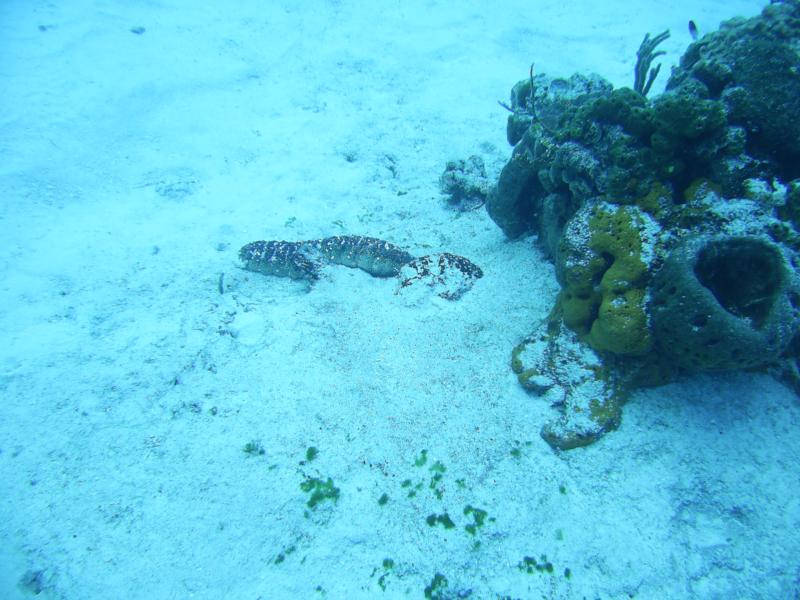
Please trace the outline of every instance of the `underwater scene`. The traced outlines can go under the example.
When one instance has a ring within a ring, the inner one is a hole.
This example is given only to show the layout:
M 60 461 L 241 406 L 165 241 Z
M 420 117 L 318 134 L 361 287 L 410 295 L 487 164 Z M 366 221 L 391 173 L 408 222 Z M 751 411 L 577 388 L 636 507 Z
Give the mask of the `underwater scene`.
M 341 599 L 527 600 L 800 599 L 800 0 L 594 1 L 289 0 L 218 2 L 178 0 L 3 0 L 0 4 L 0 328 L 0 599 L 94 600 Z

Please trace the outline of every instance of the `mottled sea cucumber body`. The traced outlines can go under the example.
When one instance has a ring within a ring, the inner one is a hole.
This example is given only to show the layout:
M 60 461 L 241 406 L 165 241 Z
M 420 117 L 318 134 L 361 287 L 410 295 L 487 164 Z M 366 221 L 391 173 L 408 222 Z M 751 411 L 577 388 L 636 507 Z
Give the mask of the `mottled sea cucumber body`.
M 319 277 L 319 265 L 307 256 L 303 248 L 303 243 L 280 241 L 255 241 L 247 244 L 240 249 L 239 256 L 243 263 L 245 269 L 268 275 L 287 277 L 296 280 L 316 281 Z
M 391 277 L 397 275 L 403 265 L 413 260 L 413 256 L 399 247 L 386 241 L 375 238 L 359 236 L 334 236 L 326 238 L 299 243 L 305 247 L 312 248 L 323 261 L 363 270 L 373 276 L 378 277 Z
M 440 297 L 449 300 L 457 300 L 472 287 L 475 281 L 483 277 L 483 271 L 474 263 L 464 257 L 445 252 L 440 254 L 427 255 L 414 259 L 402 267 L 399 276 L 400 284 L 397 292 L 416 283 L 421 282 L 434 289 Z
M 400 282 L 398 291 L 419 282 L 434 290 L 439 296 L 448 300 L 457 300 L 472 287 L 474 281 L 482 277 L 483 273 L 479 267 L 464 257 L 448 253 L 429 255 L 416 258 L 398 246 L 377 238 L 348 235 L 296 242 L 276 241 L 257 241 L 244 245 L 239 253 L 245 269 L 269 275 L 313 282 L 319 279 L 321 270 L 325 265 L 334 264 L 360 269 L 375 277 L 398 277 Z

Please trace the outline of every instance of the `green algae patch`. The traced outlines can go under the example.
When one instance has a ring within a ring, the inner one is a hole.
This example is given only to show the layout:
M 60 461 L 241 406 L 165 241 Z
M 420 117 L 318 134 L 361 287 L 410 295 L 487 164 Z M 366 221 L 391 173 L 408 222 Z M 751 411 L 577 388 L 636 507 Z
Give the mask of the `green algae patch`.
M 548 573 L 552 574 L 554 571 L 554 565 L 548 560 L 546 555 L 541 555 L 538 561 L 535 557 L 525 556 L 517 565 L 519 570 L 527 574 L 540 573 Z
M 436 600 L 442 600 L 446 597 L 448 586 L 448 581 L 446 577 L 440 573 L 436 573 L 429 585 L 425 587 L 424 592 L 425 599 Z
M 476 535 L 479 529 L 483 527 L 487 519 L 488 515 L 487 511 L 468 505 L 463 510 L 464 515 L 468 517 L 472 516 L 473 522 L 468 524 L 463 528 L 471 535 Z
M 442 526 L 446 529 L 452 529 L 456 527 L 455 523 L 452 520 L 446 512 L 441 514 L 431 514 L 426 518 L 426 522 L 430 527 L 434 527 L 438 525 Z
M 296 545 L 291 545 L 286 548 L 280 552 L 278 554 L 273 561 L 274 564 L 280 564 L 284 562 L 289 555 L 293 554 L 296 550 Z
M 530 441 L 526 441 L 523 443 L 517 440 L 514 440 L 514 444 L 510 451 L 511 456 L 516 459 L 521 459 L 523 456 L 523 448 L 528 448 L 534 444 Z
M 380 567 L 373 569 L 370 577 L 373 577 L 380 572 L 381 574 L 377 581 L 378 586 L 385 592 L 389 583 L 389 576 L 392 575 L 395 564 L 394 560 L 391 558 L 384 558 Z
M 541 554 L 538 558 L 531 556 L 525 556 L 517 565 L 518 570 L 529 575 L 538 574 L 556 576 L 556 569 L 554 565 L 545 554 Z M 572 572 L 569 567 L 565 567 L 561 572 L 564 579 L 570 580 L 572 576 Z
M 257 456 L 262 456 L 265 454 L 265 450 L 260 440 L 252 440 L 244 445 L 243 451 L 248 457 Z
M 309 498 L 306 504 L 309 508 L 313 510 L 321 503 L 327 501 L 336 503 L 340 495 L 340 489 L 334 485 L 333 481 L 330 477 L 325 481 L 318 478 L 308 478 L 300 484 L 301 490 L 309 494 Z

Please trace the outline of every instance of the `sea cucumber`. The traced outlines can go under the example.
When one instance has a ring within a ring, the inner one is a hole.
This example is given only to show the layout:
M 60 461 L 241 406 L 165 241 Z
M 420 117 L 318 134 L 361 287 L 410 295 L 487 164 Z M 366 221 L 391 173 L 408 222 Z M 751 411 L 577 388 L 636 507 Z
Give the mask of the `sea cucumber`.
M 483 272 L 478 266 L 464 257 L 448 253 L 442 253 L 419 257 L 414 259 L 402 267 L 398 277 L 400 281 L 398 292 L 418 281 L 438 290 L 438 295 L 444 299 L 457 300 L 472 287 L 474 281 L 483 277 Z
M 319 277 L 319 265 L 309 258 L 303 250 L 303 244 L 297 242 L 275 241 L 255 241 L 247 244 L 241 248 L 239 255 L 245 269 L 268 275 L 287 277 L 296 280 L 316 281 Z
M 318 279 L 321 266 L 325 264 L 337 264 L 353 268 L 358 268 L 376 277 L 389 277 L 397 275 L 402 266 L 415 258 L 394 244 L 375 238 L 351 235 L 329 237 L 321 239 L 296 242 L 278 241 L 258 241 L 247 244 L 240 250 L 239 255 L 244 264 L 245 269 L 265 274 L 291 278 L 295 280 L 303 280 L 314 281 Z
M 418 281 L 438 290 L 438 295 L 449 300 L 455 300 L 472 287 L 473 282 L 483 275 L 481 269 L 466 258 L 448 253 L 424 256 L 417 258 L 394 244 L 377 238 L 350 235 L 294 242 L 280 241 L 258 241 L 249 243 L 242 247 L 239 253 L 244 269 L 270 275 L 313 282 L 319 279 L 322 267 L 329 264 L 336 264 L 360 269 L 375 277 L 398 277 L 402 289 Z
M 336 236 L 299 243 L 305 247 L 313 248 L 324 261 L 353 268 L 358 268 L 376 277 L 389 277 L 397 275 L 401 267 L 412 260 L 413 256 L 396 245 L 376 238 L 350 235 L 351 236 Z

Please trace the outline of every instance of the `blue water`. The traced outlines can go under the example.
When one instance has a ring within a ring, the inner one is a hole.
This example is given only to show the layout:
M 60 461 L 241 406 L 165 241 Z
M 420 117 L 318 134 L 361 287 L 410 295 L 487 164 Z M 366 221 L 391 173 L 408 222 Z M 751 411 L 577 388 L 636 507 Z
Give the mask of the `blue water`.
M 795 392 L 766 373 L 701 374 L 633 394 L 619 429 L 586 448 L 556 453 L 538 434 L 555 409 L 522 389 L 510 367 L 512 349 L 548 315 L 559 291 L 554 268 L 530 234 L 509 241 L 482 208 L 459 211 L 445 200 L 438 183 L 448 161 L 480 155 L 491 183 L 511 155 L 502 100 L 531 69 L 554 76 L 597 72 L 616 86 L 632 86 L 636 50 L 645 32 L 672 31 L 652 94 L 662 92 L 667 73 L 691 41 L 688 19 L 706 34 L 726 18 L 757 15 L 766 1 L 640 2 L 349 2 L 49 2 L 5 0 L 0 6 L 0 294 L 0 390 L 0 598 L 119 599 L 310 598 L 794 598 L 798 597 L 800 412 Z M 241 270 L 237 250 L 253 240 L 313 240 L 339 235 L 367 236 L 389 241 L 416 257 L 452 253 L 472 261 L 483 272 L 457 300 L 422 282 L 409 286 L 342 265 L 325 265 L 313 284 Z

